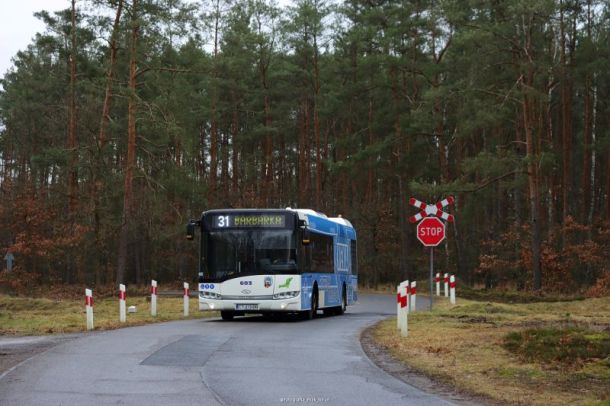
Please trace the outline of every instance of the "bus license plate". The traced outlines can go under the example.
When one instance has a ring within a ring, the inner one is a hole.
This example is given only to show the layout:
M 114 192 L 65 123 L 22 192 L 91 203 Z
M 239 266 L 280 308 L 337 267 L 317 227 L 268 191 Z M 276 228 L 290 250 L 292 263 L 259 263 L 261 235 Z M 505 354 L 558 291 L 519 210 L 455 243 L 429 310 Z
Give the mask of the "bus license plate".
M 258 310 L 258 304 L 236 304 L 236 310 Z

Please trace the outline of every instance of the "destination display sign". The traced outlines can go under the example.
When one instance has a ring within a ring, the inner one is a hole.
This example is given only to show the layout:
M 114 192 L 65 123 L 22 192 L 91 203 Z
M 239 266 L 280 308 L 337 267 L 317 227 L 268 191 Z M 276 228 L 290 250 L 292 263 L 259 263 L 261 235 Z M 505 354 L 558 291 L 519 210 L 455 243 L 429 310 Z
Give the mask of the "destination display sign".
M 286 215 L 282 214 L 256 213 L 247 213 L 243 214 L 227 214 L 213 215 L 211 227 L 216 228 L 285 228 L 286 226 Z

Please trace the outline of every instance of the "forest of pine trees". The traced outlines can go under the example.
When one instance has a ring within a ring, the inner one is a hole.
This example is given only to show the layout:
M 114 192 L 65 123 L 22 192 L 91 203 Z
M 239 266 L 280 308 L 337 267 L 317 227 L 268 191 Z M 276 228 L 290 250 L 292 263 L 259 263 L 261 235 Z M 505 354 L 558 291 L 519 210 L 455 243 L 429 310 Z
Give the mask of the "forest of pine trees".
M 66 10 L 36 14 L 47 26 L 15 57 L 13 67 L 2 75 L 0 97 L 0 255 L 15 254 L 14 272 L 0 272 L 0 284 L 16 290 L 40 284 L 86 284 L 144 283 L 152 277 L 165 281 L 196 279 L 196 247 L 184 241 L 184 225 L 205 210 L 224 207 L 303 207 L 350 219 L 359 233 L 360 286 L 376 286 L 404 279 L 425 279 L 428 256 L 407 219 L 417 210 L 408 206 L 409 196 L 431 203 L 449 195 L 455 196 L 455 223 L 447 225 L 448 239 L 435 252 L 437 271 L 452 272 L 469 285 L 534 290 L 603 292 L 610 284 L 610 4 L 603 0 L 298 0 L 281 6 L 270 0 L 66 0 Z

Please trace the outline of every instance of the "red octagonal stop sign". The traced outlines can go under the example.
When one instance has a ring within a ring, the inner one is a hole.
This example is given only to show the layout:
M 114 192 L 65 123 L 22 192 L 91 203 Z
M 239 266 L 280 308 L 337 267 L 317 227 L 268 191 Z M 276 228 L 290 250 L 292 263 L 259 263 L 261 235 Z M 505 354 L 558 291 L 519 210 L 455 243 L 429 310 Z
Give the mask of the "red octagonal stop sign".
M 417 226 L 417 237 L 420 242 L 425 246 L 430 247 L 439 245 L 443 241 L 445 237 L 445 224 L 441 220 L 436 217 L 426 217 L 419 222 Z

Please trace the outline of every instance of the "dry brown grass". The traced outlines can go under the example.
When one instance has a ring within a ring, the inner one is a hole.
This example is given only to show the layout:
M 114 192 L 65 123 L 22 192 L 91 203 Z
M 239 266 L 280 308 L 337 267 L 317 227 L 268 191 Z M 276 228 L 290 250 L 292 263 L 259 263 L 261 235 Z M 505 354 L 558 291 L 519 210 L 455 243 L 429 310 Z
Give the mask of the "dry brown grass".
M 53 299 L 12 297 L 0 294 L 0 335 L 41 335 L 59 333 L 71 333 L 85 331 L 85 311 L 84 300 L 67 299 L 63 300 Z M 185 319 L 183 315 L 183 298 L 159 296 L 157 306 L 157 317 L 150 316 L 150 305 L 147 301 L 146 296 L 127 296 L 127 306 L 136 305 L 137 313 L 127 315 L 127 323 L 119 323 L 119 302 L 117 298 L 105 298 L 94 301 L 94 325 L 96 330 L 103 330 L 165 321 Z M 190 298 L 190 318 L 196 318 L 218 316 L 218 312 L 198 312 L 198 299 Z
M 520 304 L 515 305 L 461 300 L 458 305 L 452 307 L 444 300 L 436 301 L 436 308 L 432 313 L 422 312 L 409 315 L 409 336 L 403 339 L 397 332 L 395 318 L 380 323 L 374 335 L 376 341 L 399 359 L 426 374 L 474 394 L 489 397 L 502 403 L 530 405 L 569 404 L 610 404 L 610 360 L 591 360 L 573 365 L 554 363 L 541 364 L 533 362 L 526 362 L 503 347 L 506 335 L 511 332 L 543 327 L 560 328 L 582 328 L 593 331 L 601 331 L 610 327 L 610 297 L 570 302 Z

